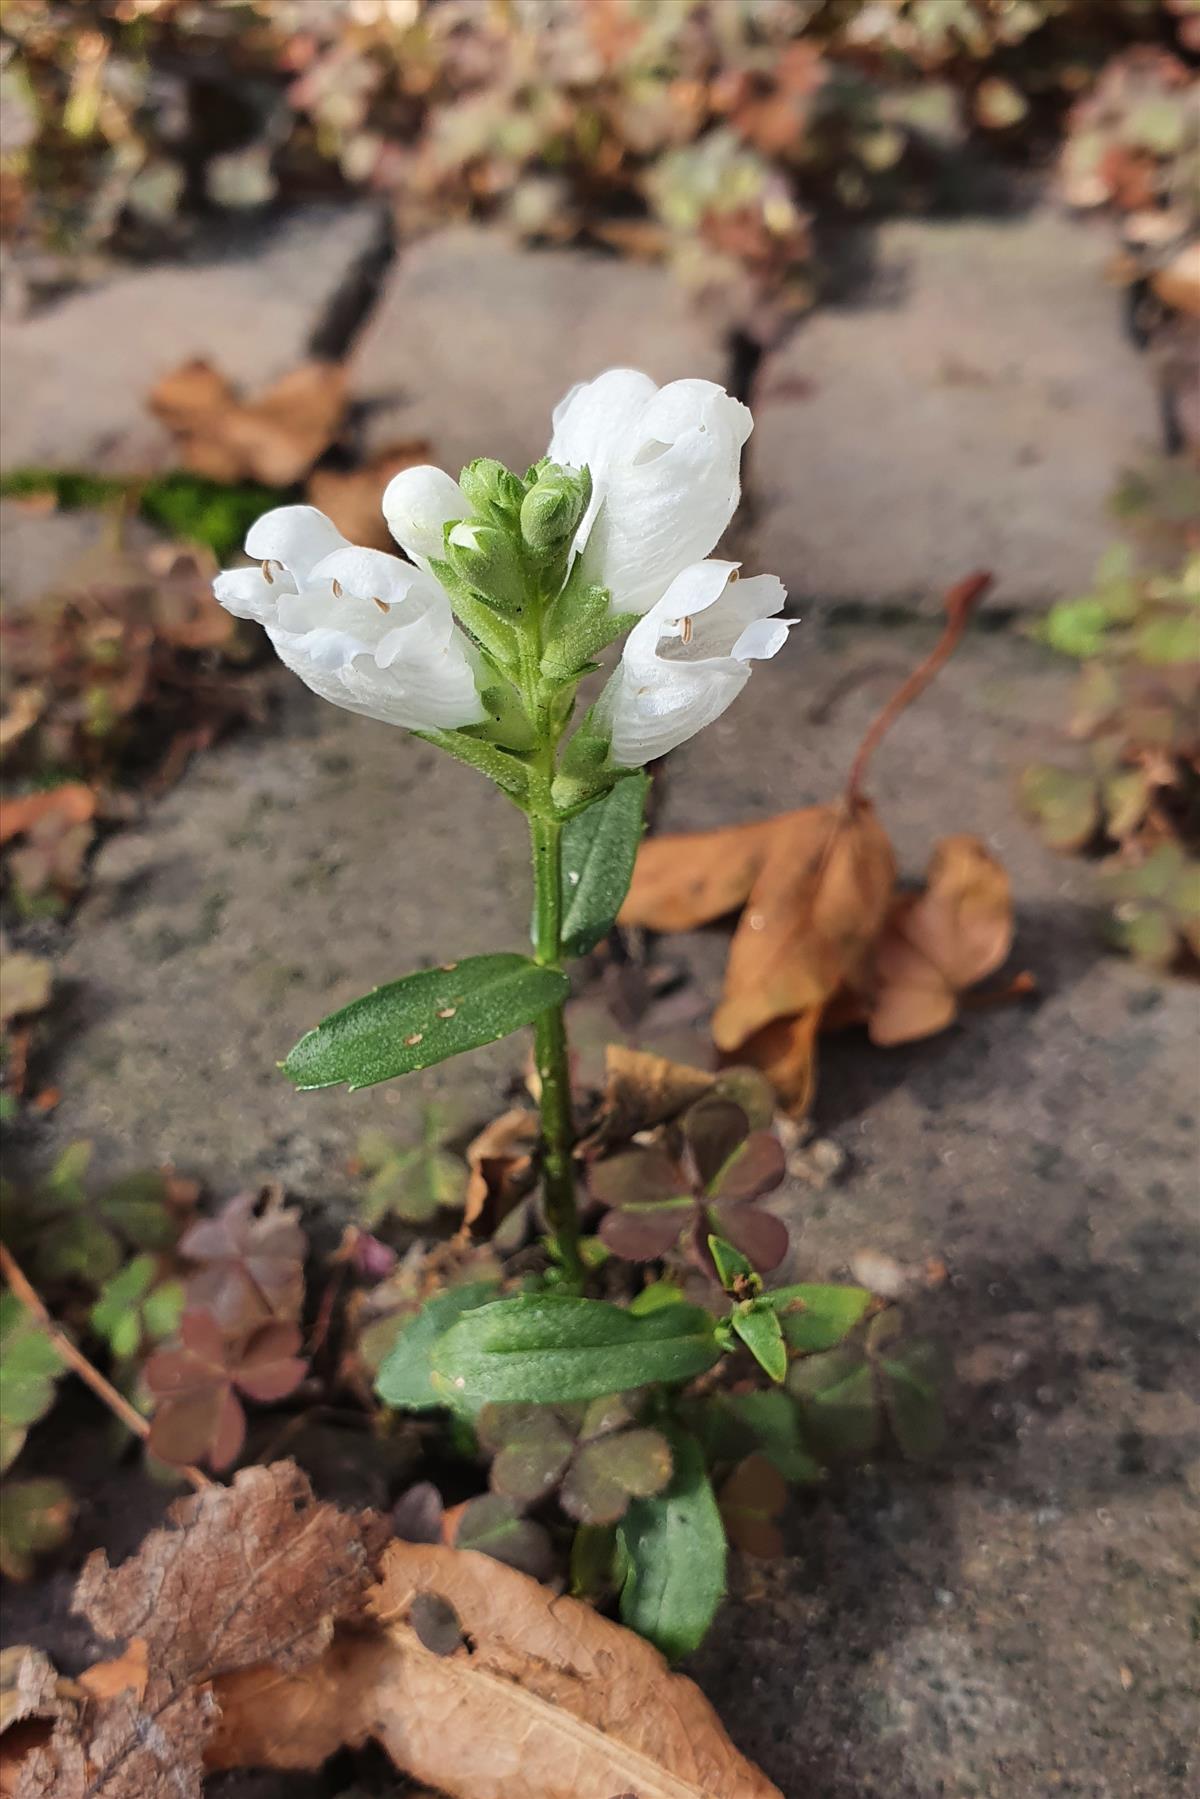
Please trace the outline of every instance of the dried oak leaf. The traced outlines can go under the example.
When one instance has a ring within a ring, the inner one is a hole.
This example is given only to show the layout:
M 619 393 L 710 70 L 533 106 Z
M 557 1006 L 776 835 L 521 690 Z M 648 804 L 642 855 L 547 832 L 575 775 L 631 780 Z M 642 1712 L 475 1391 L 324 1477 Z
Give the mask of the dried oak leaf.
M 323 1661 L 289 1676 L 267 1667 L 215 1683 L 222 1716 L 209 1751 L 210 1767 L 313 1768 L 342 1746 L 375 1737 L 402 1771 L 456 1799 L 606 1799 L 633 1792 L 641 1799 L 781 1799 L 778 1789 L 738 1753 L 702 1693 L 685 1677 L 671 1673 L 656 1649 L 579 1601 L 562 1596 L 481 1555 L 436 1546 L 392 1543 L 384 1553 L 381 1579 L 370 1598 L 375 1634 L 340 1633 Z M 449 1655 L 425 1647 L 416 1627 L 426 1595 L 453 1609 L 464 1640 Z
M 283 488 L 303 479 L 339 433 L 347 408 L 346 373 L 341 364 L 316 360 L 298 365 L 250 400 L 243 400 L 224 376 L 201 359 L 183 364 L 156 384 L 145 402 L 176 439 L 181 465 L 209 479 L 230 484 L 249 479 Z
M 172 1465 L 186 1465 L 206 1458 L 216 1470 L 230 1466 L 240 1451 L 245 1437 L 245 1417 L 239 1395 L 266 1402 L 280 1399 L 293 1392 L 307 1372 L 307 1362 L 297 1355 L 302 1335 L 295 1325 L 270 1322 L 231 1342 L 207 1312 L 185 1313 L 180 1326 L 181 1346 L 156 1351 L 145 1364 L 144 1377 L 157 1402 L 147 1441 L 151 1452 Z
M 934 849 L 922 894 L 902 897 L 893 908 L 876 951 L 874 995 L 867 1018 L 870 1039 L 878 1045 L 895 1045 L 932 1035 L 950 1025 L 957 1014 L 959 995 L 999 968 L 1012 948 L 1013 914 L 1010 878 L 978 838 L 966 834 L 945 838 Z
M 121 1679 L 101 1679 L 80 1719 L 59 1719 L 50 1741 L 23 1759 L 12 1793 L 18 1799 L 200 1799 L 202 1750 L 218 1719 L 210 1682 L 265 1663 L 283 1671 L 295 1671 L 327 1651 L 336 1621 L 360 1613 L 387 1525 L 373 1514 L 347 1515 L 314 1500 L 305 1476 L 290 1461 L 243 1470 L 229 1487 L 213 1487 L 170 1508 L 168 1526 L 150 1534 L 133 1557 L 114 1569 L 101 1551 L 90 1556 L 77 1584 L 73 1606 L 102 1638 L 143 1640 L 144 1657 L 129 1650 L 116 1666 Z
M 207 1310 L 221 1326 L 235 1330 L 257 1321 L 294 1320 L 299 1316 L 304 1294 L 303 1263 L 308 1243 L 295 1209 L 285 1205 L 282 1190 L 270 1184 L 257 1192 L 249 1191 L 232 1197 L 214 1218 L 197 1221 L 179 1241 L 180 1254 L 202 1265 L 188 1280 L 188 1305 Z

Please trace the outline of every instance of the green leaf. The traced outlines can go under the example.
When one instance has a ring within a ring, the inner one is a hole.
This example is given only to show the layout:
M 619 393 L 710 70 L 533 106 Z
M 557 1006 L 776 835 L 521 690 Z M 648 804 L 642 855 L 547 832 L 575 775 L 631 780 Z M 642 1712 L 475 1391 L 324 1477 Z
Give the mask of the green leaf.
M 778 1383 L 783 1381 L 787 1373 L 788 1359 L 780 1322 L 774 1311 L 760 1301 L 748 1301 L 734 1308 L 730 1319 L 733 1329 L 771 1379 Z
M 128 1360 L 136 1354 L 145 1335 L 157 1340 L 173 1334 L 184 1309 L 184 1288 L 179 1281 L 167 1281 L 155 1289 L 154 1283 L 158 1265 L 153 1255 L 142 1255 L 135 1258 L 104 1286 L 90 1313 L 90 1321 L 97 1334 L 106 1340 L 118 1360 Z
M 644 826 L 643 815 L 650 779 L 641 772 L 620 779 L 604 796 L 568 822 L 562 836 L 562 878 L 564 898 L 563 945 L 568 956 L 583 956 L 609 932 L 628 890 Z
M 731 1244 L 718 1235 L 710 1234 L 707 1240 L 720 1283 L 726 1292 L 734 1292 L 737 1282 L 749 1283 L 754 1293 L 761 1291 L 762 1282 L 749 1260 Z
M 879 1407 L 872 1370 L 860 1349 L 847 1346 L 816 1354 L 793 1363 L 787 1377 L 787 1388 L 801 1404 L 802 1431 L 822 1458 L 829 1460 L 861 1460 L 867 1458 L 875 1447 L 879 1432 Z
M 497 1401 L 559 1403 L 598 1398 L 653 1382 L 685 1382 L 714 1364 L 719 1356 L 712 1317 L 702 1309 L 686 1305 L 667 1306 L 640 1317 L 607 1303 L 564 1295 L 548 1294 L 497 1301 L 467 1315 L 435 1343 L 431 1359 L 434 1389 L 447 1397 L 459 1394 L 473 1405 Z
M 492 1300 L 496 1283 L 482 1280 L 453 1287 L 430 1298 L 397 1338 L 382 1364 L 376 1383 L 376 1391 L 385 1403 L 398 1409 L 425 1410 L 445 1405 L 448 1399 L 433 1388 L 430 1372 L 430 1353 L 436 1340 L 466 1313 Z
M 35 1478 L 5 1482 L 0 1497 L 0 1572 L 12 1580 L 21 1581 L 31 1578 L 37 1555 L 59 1547 L 69 1535 L 75 1507 L 70 1489 L 58 1479 Z
M 620 1597 L 621 1620 L 674 1660 L 692 1651 L 704 1640 L 725 1590 L 726 1534 L 698 1442 L 685 1432 L 670 1432 L 669 1439 L 675 1469 L 671 1484 L 662 1495 L 633 1502 L 618 1528 L 618 1542 L 624 1577 Z
M 65 1370 L 58 1349 L 12 1293 L 0 1294 L 0 1472 L 8 1468 L 19 1454 L 29 1428 L 49 1410 L 55 1398 L 55 1384 Z
M 763 1454 L 790 1484 L 811 1484 L 823 1479 L 823 1470 L 804 1443 L 796 1404 L 788 1393 L 777 1387 L 771 1389 L 723 1396 L 723 1405 L 734 1421 L 750 1438 L 748 1446 Z
M 764 1301 L 774 1309 L 779 1318 L 784 1336 L 790 1346 L 804 1354 L 832 1349 L 859 1323 L 873 1300 L 869 1290 L 856 1286 L 798 1284 L 774 1290 L 764 1295 Z
M 1091 773 L 1060 769 L 1048 764 L 1036 764 L 1025 769 L 1021 775 L 1018 790 L 1019 804 L 1051 848 L 1066 851 L 1082 848 L 1093 836 L 1100 822 L 1100 804 L 1096 781 Z
M 565 999 L 570 987 L 566 976 L 512 952 L 477 957 L 412 975 L 371 992 L 332 1015 L 300 1039 L 281 1067 L 301 1091 L 346 1083 L 352 1091 L 436 1064 L 461 1052 L 499 1040 Z
M 442 1147 L 443 1126 L 438 1108 L 426 1107 L 423 1114 L 421 1143 L 407 1147 L 397 1146 L 386 1133 L 376 1130 L 363 1133 L 357 1145 L 357 1160 L 370 1178 L 358 1210 L 360 1222 L 372 1230 L 390 1214 L 412 1224 L 424 1224 L 435 1217 L 440 1209 L 461 1209 L 466 1197 L 468 1170 L 464 1160 Z

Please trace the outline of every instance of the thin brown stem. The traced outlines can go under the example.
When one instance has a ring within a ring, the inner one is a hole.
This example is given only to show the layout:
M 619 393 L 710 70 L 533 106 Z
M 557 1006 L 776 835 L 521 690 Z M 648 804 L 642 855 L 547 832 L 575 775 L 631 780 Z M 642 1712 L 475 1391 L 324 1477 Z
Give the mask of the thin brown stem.
M 911 673 L 872 723 L 859 748 L 846 785 L 845 798 L 850 805 L 860 798 L 868 767 L 875 750 L 896 720 L 930 683 L 956 649 L 975 605 L 993 581 L 990 572 L 976 572 L 956 584 L 946 594 L 944 603 L 947 619 L 941 638 L 929 656 Z
M 0 1242 L 0 1269 L 10 1289 L 51 1341 L 64 1361 L 92 1390 L 125 1426 L 143 1441 L 149 1436 L 150 1427 L 146 1420 L 104 1376 L 86 1358 L 55 1319 L 9 1250 Z M 198 1492 L 217 1484 L 195 1466 L 182 1466 L 179 1471 Z

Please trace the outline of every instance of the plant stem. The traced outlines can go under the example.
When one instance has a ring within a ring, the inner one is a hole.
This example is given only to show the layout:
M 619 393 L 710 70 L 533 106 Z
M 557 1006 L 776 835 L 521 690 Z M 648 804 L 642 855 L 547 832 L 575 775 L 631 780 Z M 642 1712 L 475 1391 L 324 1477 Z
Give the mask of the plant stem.
M 540 1108 L 545 1212 L 564 1270 L 573 1280 L 582 1280 L 583 1268 L 579 1251 L 579 1220 L 575 1201 L 572 1151 L 574 1138 L 569 1067 L 564 1009 L 560 1003 L 543 1013 L 535 1024 L 535 1054 L 540 1086 Z M 561 867 L 561 821 L 532 812 L 530 822 L 535 894 L 535 959 L 540 965 L 558 968 L 561 962 L 562 890 Z

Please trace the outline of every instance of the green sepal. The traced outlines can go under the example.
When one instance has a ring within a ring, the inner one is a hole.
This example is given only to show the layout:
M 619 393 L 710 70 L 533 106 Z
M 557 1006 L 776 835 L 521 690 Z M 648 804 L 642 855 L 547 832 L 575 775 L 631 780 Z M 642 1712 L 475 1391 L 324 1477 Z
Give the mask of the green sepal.
M 628 631 L 641 615 L 629 612 L 613 612 L 609 590 L 569 578 L 553 606 L 546 625 L 546 645 L 542 659 L 542 673 L 549 680 L 559 682 L 577 679 L 605 648 Z
M 516 680 L 520 669 L 520 646 L 516 629 L 489 598 L 484 597 L 471 583 L 461 577 L 447 559 L 431 559 L 430 568 L 450 598 L 452 609 L 459 622 L 502 673 Z
M 334 1013 L 300 1039 L 280 1067 L 299 1089 L 308 1090 L 346 1083 L 352 1091 L 430 1066 L 463 1052 L 496 1041 L 535 1020 L 542 1012 L 566 999 L 570 985 L 565 975 L 512 952 L 472 958 L 417 973 L 379 988 Z

